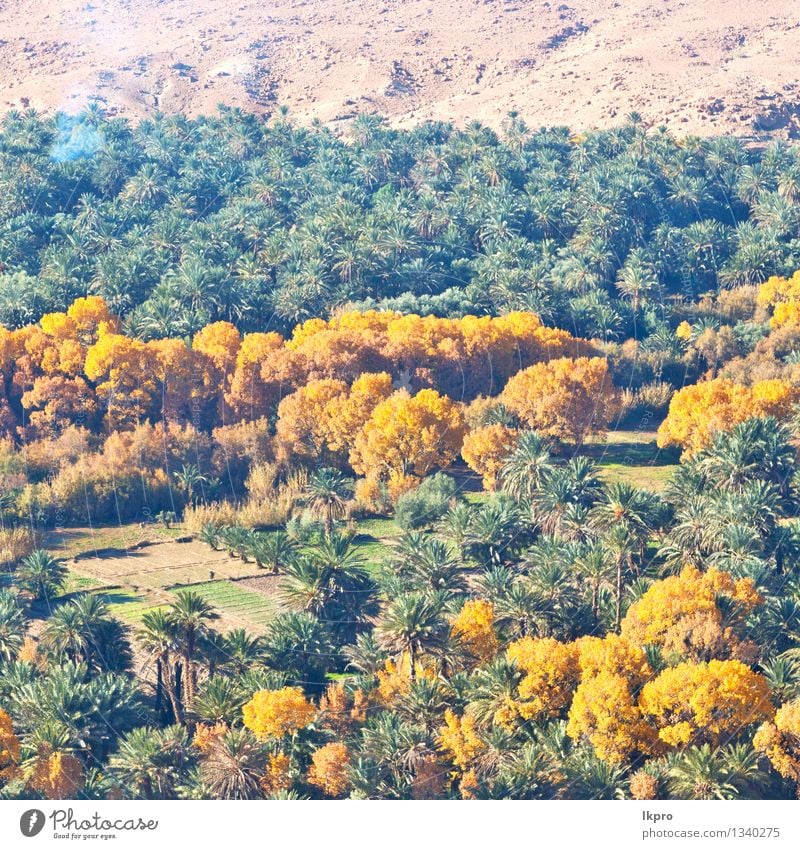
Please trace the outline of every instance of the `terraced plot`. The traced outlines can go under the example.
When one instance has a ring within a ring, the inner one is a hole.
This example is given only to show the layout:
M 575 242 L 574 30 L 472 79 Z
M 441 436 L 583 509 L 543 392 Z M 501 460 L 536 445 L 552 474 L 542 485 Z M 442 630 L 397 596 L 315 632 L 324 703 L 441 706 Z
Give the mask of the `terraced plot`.
M 278 607 L 277 601 L 265 593 L 241 584 L 229 581 L 213 581 L 194 585 L 184 588 L 199 593 L 222 615 L 221 630 L 227 630 L 226 625 L 233 627 L 244 627 L 250 630 L 263 631 L 276 614 Z M 176 589 L 171 591 L 174 595 L 180 590 Z

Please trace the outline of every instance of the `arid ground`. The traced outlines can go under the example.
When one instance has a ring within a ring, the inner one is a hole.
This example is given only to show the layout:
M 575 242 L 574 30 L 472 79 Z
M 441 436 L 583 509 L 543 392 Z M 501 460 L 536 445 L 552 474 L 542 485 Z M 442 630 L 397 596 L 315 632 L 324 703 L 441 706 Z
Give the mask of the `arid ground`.
M 563 3 L 534 0 L 382 0 L 239 0 L 213 3 L 206 0 L 7 0 L 0 5 L 0 106 L 74 110 L 93 97 L 117 113 L 139 118 L 155 109 L 193 114 L 212 112 L 219 103 L 268 113 L 285 103 L 297 119 L 341 126 L 358 112 L 381 112 L 400 126 L 428 118 L 466 122 L 475 118 L 496 127 L 510 110 L 517 110 L 531 124 L 567 124 L 577 129 L 613 124 L 635 109 L 654 126 L 663 124 L 679 133 L 800 134 L 800 89 L 797 82 L 800 51 L 800 8 L 794 0 L 693 0 L 573 0 Z

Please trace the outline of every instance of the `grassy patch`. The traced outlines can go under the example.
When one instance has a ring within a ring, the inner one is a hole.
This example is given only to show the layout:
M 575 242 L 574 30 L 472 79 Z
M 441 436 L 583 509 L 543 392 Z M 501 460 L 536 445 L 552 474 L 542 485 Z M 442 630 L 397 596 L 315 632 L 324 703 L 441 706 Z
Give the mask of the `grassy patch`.
M 75 593 L 88 591 L 102 586 L 101 582 L 91 577 L 83 575 L 70 570 L 61 594 L 65 596 Z
M 394 519 L 388 518 L 375 518 L 358 521 L 357 526 L 359 535 L 365 535 L 370 536 L 376 539 L 389 539 L 398 537 L 402 535 L 403 531 Z
M 96 595 L 101 598 L 108 604 L 110 612 L 127 623 L 132 624 L 140 622 L 144 613 L 156 606 L 144 597 L 124 588 L 115 588 L 107 590 L 98 591 Z
M 190 586 L 185 588 L 198 593 L 209 603 L 222 613 L 227 614 L 245 626 L 249 625 L 261 630 L 275 617 L 278 605 L 275 600 L 259 592 L 229 581 L 215 581 Z M 180 588 L 170 591 L 176 594 Z
M 663 491 L 674 473 L 675 467 L 671 465 L 640 465 L 602 464 L 600 472 L 603 480 L 610 482 L 625 482 L 636 487 L 658 493 Z

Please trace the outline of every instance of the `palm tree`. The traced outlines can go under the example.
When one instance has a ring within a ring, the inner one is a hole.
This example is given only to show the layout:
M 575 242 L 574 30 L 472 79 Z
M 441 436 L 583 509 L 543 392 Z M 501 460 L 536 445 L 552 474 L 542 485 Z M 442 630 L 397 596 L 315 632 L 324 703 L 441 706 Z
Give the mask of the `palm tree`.
M 109 758 L 109 770 L 112 776 L 127 795 L 134 798 L 155 799 L 175 799 L 176 788 L 195 759 L 195 752 L 186 729 L 181 726 L 171 726 L 164 729 L 155 729 L 141 726 L 133 729 L 121 739 L 117 752 Z
M 219 550 L 221 541 L 221 530 L 219 526 L 212 522 L 205 522 L 202 526 L 198 538 L 200 541 L 207 545 L 215 551 Z
M 65 583 L 68 573 L 66 566 L 47 552 L 42 550 L 36 550 L 21 561 L 16 573 L 16 580 L 19 586 L 30 593 L 37 600 L 44 600 L 48 601 L 56 595 Z
M 239 680 L 221 676 L 216 676 L 205 681 L 194 699 L 193 711 L 194 715 L 204 722 L 212 724 L 224 723 L 230 727 L 240 721 L 242 708 L 248 698 L 239 687 Z
M 13 660 L 22 644 L 27 627 L 23 611 L 18 602 L 16 596 L 7 590 L 0 590 L 0 659 L 7 661 Z
M 142 628 L 138 635 L 138 641 L 155 661 L 157 678 L 156 693 L 156 711 L 161 709 L 162 690 L 166 690 L 170 704 L 174 721 L 179 724 L 184 724 L 184 715 L 181 690 L 182 666 L 172 660 L 178 651 L 178 628 L 170 613 L 165 608 L 155 608 L 144 613 L 141 620 Z
M 615 565 L 614 597 L 615 601 L 615 629 L 619 634 L 621 627 L 624 581 L 630 576 L 634 553 L 637 547 L 637 540 L 624 524 L 616 524 L 600 540 L 600 544 Z
M 231 631 L 222 638 L 221 648 L 225 658 L 222 665 L 235 676 L 243 674 L 246 670 L 262 661 L 263 657 L 263 640 L 260 636 L 248 634 L 242 627 Z
M 208 478 L 201 473 L 199 467 L 193 464 L 183 464 L 180 470 L 173 474 L 186 493 L 186 503 L 189 507 L 194 505 L 194 494 L 195 488 L 203 484 L 208 483 Z
M 318 616 L 322 621 L 329 622 L 335 633 L 352 638 L 354 631 L 360 630 L 366 620 L 377 613 L 374 582 L 363 566 L 363 558 L 353 546 L 351 536 L 332 534 L 294 560 L 286 569 L 286 574 L 281 582 L 280 591 L 286 602 L 290 605 Z
M 192 707 L 197 681 L 196 655 L 199 639 L 207 630 L 209 621 L 217 619 L 218 615 L 211 606 L 197 591 L 181 590 L 176 593 L 176 601 L 170 606 L 169 617 L 175 629 L 178 649 L 183 659 L 185 674 L 185 704 L 188 709 Z
M 599 623 L 599 608 L 600 592 L 602 588 L 609 588 L 613 587 L 614 568 L 615 564 L 609 557 L 608 549 L 599 544 L 592 544 L 583 550 L 574 562 L 575 567 L 580 575 L 587 581 L 591 591 L 591 608 L 592 618 L 596 627 Z
M 409 659 L 411 681 L 416 681 L 417 663 L 420 654 L 434 652 L 443 647 L 449 628 L 442 616 L 441 602 L 437 597 L 422 593 L 415 592 L 401 595 L 391 600 L 384 611 L 376 627 L 380 642 L 385 649 L 399 658 L 406 653 Z
M 334 469 L 323 468 L 314 471 L 309 479 L 305 492 L 307 503 L 314 514 L 323 521 L 326 536 L 330 537 L 333 531 L 335 521 L 339 520 L 345 515 L 347 502 L 352 495 L 353 481 Z
M 708 744 L 688 748 L 668 759 L 668 789 L 671 796 L 680 799 L 734 799 L 740 797 L 744 791 L 751 791 L 767 784 L 767 776 L 759 770 L 759 754 L 743 746 L 735 745 L 722 748 L 713 748 Z
M 266 747 L 258 741 L 245 729 L 231 729 L 214 739 L 200 762 L 200 776 L 214 798 L 244 800 L 262 797 L 261 783 L 266 769 L 268 755 Z
M 276 575 L 280 570 L 285 569 L 297 558 L 297 543 L 283 529 L 271 532 L 255 534 L 251 544 L 251 553 L 259 568 L 268 568 Z
M 552 467 L 552 459 L 547 442 L 533 431 L 526 431 L 520 435 L 514 449 L 504 462 L 501 472 L 502 490 L 518 500 L 529 500 L 540 483 L 544 473 Z
M 452 593 L 464 592 L 467 587 L 463 562 L 452 557 L 448 545 L 442 541 L 429 537 L 421 537 L 415 550 L 408 550 L 404 557 L 402 542 L 396 547 L 394 561 L 400 574 L 411 589 L 422 591 L 444 591 Z
M 471 713 L 482 728 L 500 727 L 507 728 L 518 718 L 516 713 L 509 714 L 509 706 L 519 701 L 519 685 L 525 674 L 515 665 L 502 655 L 489 663 L 476 669 L 469 682 L 469 705 Z

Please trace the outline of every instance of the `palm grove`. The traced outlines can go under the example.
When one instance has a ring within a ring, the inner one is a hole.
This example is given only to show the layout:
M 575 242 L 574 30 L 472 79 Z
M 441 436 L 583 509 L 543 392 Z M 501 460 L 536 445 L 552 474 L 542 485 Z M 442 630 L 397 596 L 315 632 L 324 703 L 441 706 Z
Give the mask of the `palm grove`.
M 574 137 L 562 130 L 531 131 L 511 116 L 501 138 L 483 127 L 428 124 L 401 133 L 369 117 L 354 121 L 348 138 L 223 109 L 215 118 L 158 117 L 134 127 L 91 110 L 77 119 L 8 113 L 1 136 L 0 298 L 2 587 L 0 591 L 0 792 L 12 798 L 791 798 L 800 786 L 800 612 L 797 455 L 800 318 L 797 152 L 781 143 L 750 150 L 735 139 L 676 140 L 633 121 L 620 129 Z M 69 569 L 41 543 L 52 526 L 141 519 L 154 514 L 276 577 L 281 608 L 262 634 L 218 628 L 216 609 L 191 586 L 146 612 L 136 629 L 122 624 L 99 594 L 64 591 Z M 585 449 L 611 427 L 656 428 L 660 444 L 684 454 L 660 493 L 606 478 Z M 379 557 L 359 543 L 360 523 L 390 515 L 402 531 Z

